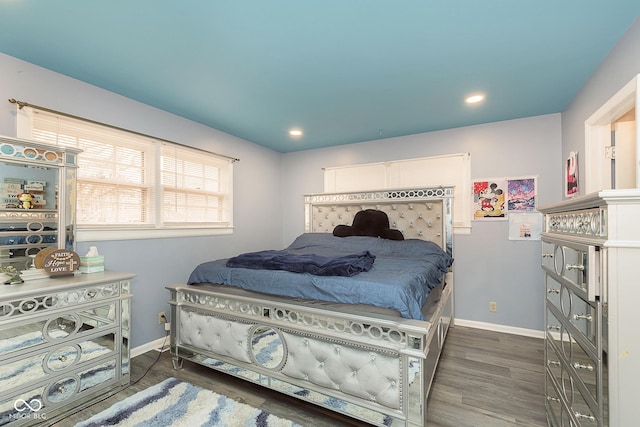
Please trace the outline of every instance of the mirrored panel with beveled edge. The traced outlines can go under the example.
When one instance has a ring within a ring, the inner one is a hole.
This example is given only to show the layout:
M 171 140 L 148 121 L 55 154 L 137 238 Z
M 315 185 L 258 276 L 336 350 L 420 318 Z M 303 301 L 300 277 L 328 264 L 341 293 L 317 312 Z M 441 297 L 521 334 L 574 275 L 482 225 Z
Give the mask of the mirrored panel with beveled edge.
M 53 248 L 75 250 L 75 223 L 77 160 L 78 149 L 0 136 L 0 268 L 13 267 L 18 272 L 32 268 L 37 262 L 36 256 L 42 249 Z M 3 276 L 2 284 L 10 279 Z M 12 283 L 18 282 L 14 277 Z
M 0 356 L 4 358 L 5 356 L 42 344 L 46 342 L 43 333 L 45 321 L 41 319 L 19 326 L 14 326 L 0 330 Z
M 89 361 L 107 357 L 114 354 L 116 335 L 112 332 L 100 336 L 91 338 L 78 342 L 62 342 L 57 346 L 50 348 L 44 348 L 39 352 L 30 352 L 26 355 L 7 358 L 0 368 L 0 390 L 10 390 L 31 382 L 46 378 L 49 375 L 75 371 L 78 367 L 86 365 Z M 101 375 L 97 369 L 95 375 Z
M 253 330 L 251 334 L 251 342 L 250 347 L 252 360 L 257 364 L 266 368 L 276 370 L 284 363 L 286 351 L 284 340 L 279 330 L 265 326 L 257 325 Z
M 11 265 L 19 271 L 32 268 L 35 256 L 42 249 L 51 247 L 57 248 L 60 242 L 58 207 L 58 193 L 59 169 L 20 164 L 6 161 L 0 163 L 0 265 L 4 266 Z

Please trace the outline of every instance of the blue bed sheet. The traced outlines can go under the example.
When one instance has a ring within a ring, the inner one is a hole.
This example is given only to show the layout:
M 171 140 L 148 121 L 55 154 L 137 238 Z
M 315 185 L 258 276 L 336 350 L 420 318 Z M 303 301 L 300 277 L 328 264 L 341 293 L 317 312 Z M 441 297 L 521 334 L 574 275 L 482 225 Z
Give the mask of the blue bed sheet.
M 313 254 L 325 256 L 347 255 L 367 250 L 376 257 L 372 268 L 353 277 L 333 276 L 322 276 L 278 270 L 261 270 L 226 267 L 226 259 L 207 262 L 196 267 L 188 279 L 188 284 L 213 283 L 236 286 L 245 289 L 269 294 L 350 304 L 366 304 L 398 311 L 402 317 L 424 321 L 421 309 L 427 298 L 430 290 L 440 284 L 443 275 L 453 263 L 453 259 L 435 243 L 416 239 L 397 241 L 364 236 L 336 237 L 327 233 L 306 233 L 301 235 L 285 250 L 295 254 Z

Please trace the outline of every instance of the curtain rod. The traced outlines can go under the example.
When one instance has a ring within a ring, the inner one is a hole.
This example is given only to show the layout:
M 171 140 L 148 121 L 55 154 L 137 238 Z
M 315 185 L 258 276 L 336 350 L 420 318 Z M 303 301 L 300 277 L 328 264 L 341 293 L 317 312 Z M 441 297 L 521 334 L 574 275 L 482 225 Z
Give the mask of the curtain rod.
M 232 162 L 240 161 L 241 159 L 230 156 L 217 153 L 211 151 L 190 146 L 161 138 L 159 138 L 146 134 L 142 133 L 95 121 L 81 117 L 39 106 L 11 98 L 12 99 L 8 99 L 9 102 L 17 105 L 21 109 L 25 107 L 29 107 L 51 113 L 60 115 L 94 124 L 109 127 L 109 128 L 134 134 L 159 141 L 174 144 L 195 150 L 204 152 L 228 159 Z

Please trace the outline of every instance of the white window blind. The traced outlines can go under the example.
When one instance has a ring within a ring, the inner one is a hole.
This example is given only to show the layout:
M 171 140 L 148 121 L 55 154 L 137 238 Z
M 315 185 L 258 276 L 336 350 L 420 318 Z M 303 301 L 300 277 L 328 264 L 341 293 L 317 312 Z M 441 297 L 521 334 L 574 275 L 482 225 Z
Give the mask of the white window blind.
M 163 220 L 165 224 L 178 224 L 182 223 L 203 224 L 209 223 L 228 224 L 230 219 L 227 217 L 229 200 L 228 193 L 229 181 L 225 172 L 228 162 L 220 159 L 211 158 L 203 161 L 202 153 L 188 148 L 170 144 L 162 143 L 161 160 L 161 180 L 163 192 L 162 205 Z
M 98 230 L 216 228 L 230 227 L 232 223 L 231 182 L 232 167 L 230 159 L 206 152 L 100 124 L 36 109 L 31 109 L 18 116 L 28 120 L 29 125 L 19 124 L 18 129 L 26 129 L 30 134 L 18 136 L 52 144 L 76 147 L 84 150 L 78 157 L 77 222 L 79 230 Z

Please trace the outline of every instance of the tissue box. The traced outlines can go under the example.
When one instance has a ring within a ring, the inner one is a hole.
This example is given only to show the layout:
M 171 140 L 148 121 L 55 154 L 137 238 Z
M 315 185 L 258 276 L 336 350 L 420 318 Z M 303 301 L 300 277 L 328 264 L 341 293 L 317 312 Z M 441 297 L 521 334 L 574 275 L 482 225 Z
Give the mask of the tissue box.
M 80 262 L 79 271 L 83 273 L 91 273 L 100 272 L 104 271 L 104 256 L 100 255 L 96 256 L 88 256 L 80 257 Z
M 81 256 L 80 259 L 80 264 L 89 266 L 89 265 L 93 266 L 94 265 L 104 265 L 104 256 L 100 255 L 96 255 L 98 256 Z
M 103 272 L 104 270 L 104 265 L 96 266 L 86 266 L 80 265 L 79 270 L 82 273 L 90 273 Z

